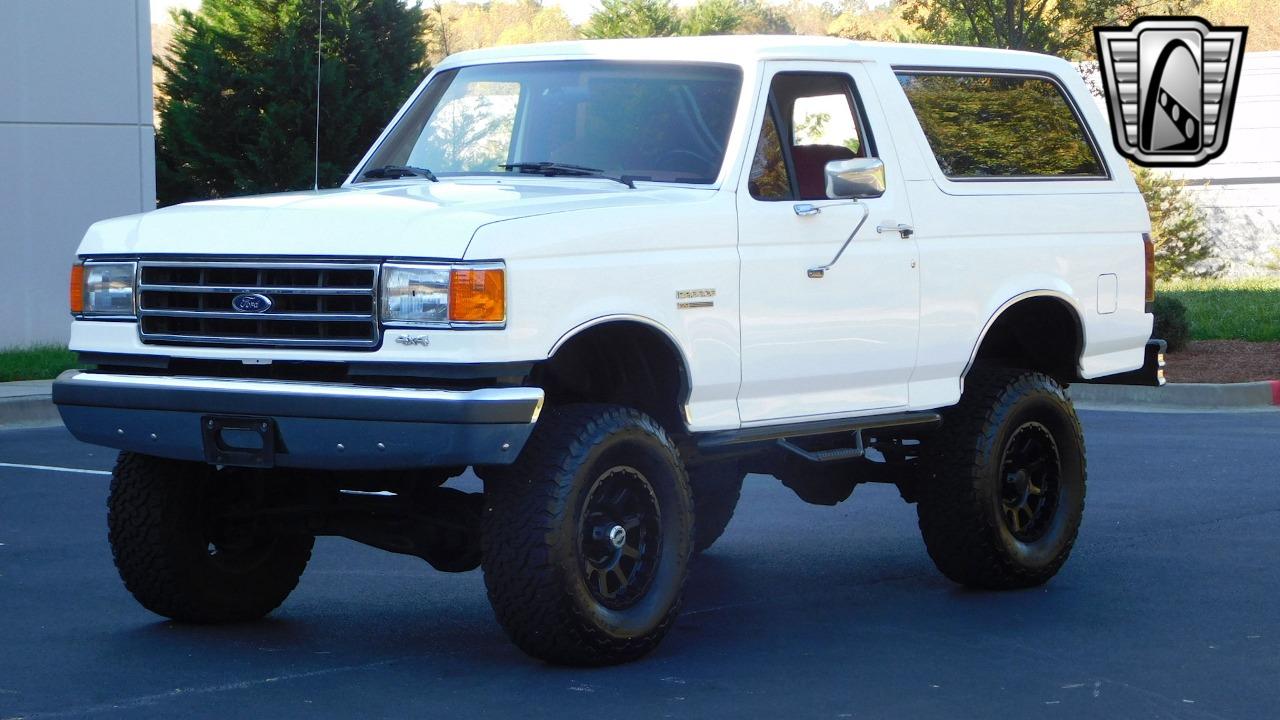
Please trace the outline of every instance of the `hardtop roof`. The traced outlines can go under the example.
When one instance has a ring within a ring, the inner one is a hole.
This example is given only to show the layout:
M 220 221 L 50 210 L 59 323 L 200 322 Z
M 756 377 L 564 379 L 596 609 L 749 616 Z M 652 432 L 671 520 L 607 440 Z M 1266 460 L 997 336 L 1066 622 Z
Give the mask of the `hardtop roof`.
M 1046 71 L 1060 74 L 1073 67 L 1064 60 L 1049 55 L 1008 50 L 909 43 L 866 42 L 819 36 L 773 35 L 745 35 L 566 41 L 495 47 L 458 53 L 445 59 L 437 69 L 493 62 L 563 59 L 604 59 L 679 62 L 716 62 L 746 65 L 772 60 L 880 62 L 895 66 L 916 66 Z

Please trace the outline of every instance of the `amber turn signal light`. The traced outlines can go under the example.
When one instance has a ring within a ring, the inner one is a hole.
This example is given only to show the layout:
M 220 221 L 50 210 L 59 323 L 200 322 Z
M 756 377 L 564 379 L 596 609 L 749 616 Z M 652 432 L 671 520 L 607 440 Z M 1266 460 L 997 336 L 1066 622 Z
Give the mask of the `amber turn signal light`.
M 452 269 L 450 281 L 449 320 L 454 322 L 500 323 L 505 321 L 505 278 L 503 269 Z
M 69 306 L 71 314 L 79 314 L 83 313 L 84 307 L 84 266 L 81 264 L 76 264 L 72 266 L 70 275 L 69 294 Z

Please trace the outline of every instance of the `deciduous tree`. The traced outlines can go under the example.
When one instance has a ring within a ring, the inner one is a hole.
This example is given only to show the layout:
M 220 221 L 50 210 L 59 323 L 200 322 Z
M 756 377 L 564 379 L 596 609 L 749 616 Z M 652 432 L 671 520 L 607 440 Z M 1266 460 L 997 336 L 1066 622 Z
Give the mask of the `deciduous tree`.
M 557 6 L 543 4 L 537 0 L 495 0 L 491 2 L 476 3 L 454 0 L 446 3 L 436 2 L 426 7 L 426 38 L 430 62 L 437 63 L 448 55 L 456 52 L 494 46 L 571 39 L 579 36 L 564 11 Z
M 1024 50 L 1052 54 L 1075 59 L 1093 56 L 1093 26 L 1125 24 L 1144 14 L 1186 14 L 1200 0 L 906 0 L 904 19 L 918 26 L 922 39 L 933 42 Z
M 857 40 L 890 41 L 906 41 L 911 39 L 915 31 L 915 27 L 903 17 L 908 5 L 898 0 L 893 0 L 870 9 L 861 2 L 847 6 L 843 12 L 828 24 L 826 34 L 834 36 Z

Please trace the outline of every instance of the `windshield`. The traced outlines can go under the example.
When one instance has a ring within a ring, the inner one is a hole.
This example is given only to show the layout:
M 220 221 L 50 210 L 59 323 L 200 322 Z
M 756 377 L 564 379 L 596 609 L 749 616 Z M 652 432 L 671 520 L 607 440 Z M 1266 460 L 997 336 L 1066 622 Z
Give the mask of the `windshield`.
M 546 61 L 468 66 L 437 74 L 361 170 L 359 183 L 368 171 L 393 165 L 429 169 L 439 176 L 509 173 L 526 168 L 503 169 L 502 165 L 549 163 L 579 166 L 616 177 L 663 182 L 701 184 L 714 183 L 722 163 L 741 85 L 741 71 L 735 66 L 595 61 Z

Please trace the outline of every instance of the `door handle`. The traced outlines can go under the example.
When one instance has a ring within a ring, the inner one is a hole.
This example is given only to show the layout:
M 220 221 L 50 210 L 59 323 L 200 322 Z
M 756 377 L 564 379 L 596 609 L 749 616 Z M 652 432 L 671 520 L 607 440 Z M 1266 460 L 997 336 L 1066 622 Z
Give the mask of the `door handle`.
M 862 215 L 854 228 L 831 261 L 824 265 L 808 269 L 807 276 L 812 279 L 820 279 L 825 276 L 825 272 L 835 265 L 857 233 L 869 217 L 870 209 L 868 205 L 862 203 L 858 203 L 862 208 Z
M 914 233 L 914 229 L 911 225 L 903 223 L 894 224 L 878 224 L 876 228 L 877 233 L 892 232 L 897 232 L 903 239 L 910 238 Z
M 821 208 L 815 205 L 808 203 L 801 203 L 793 206 L 793 210 L 797 216 L 811 216 L 820 214 Z

